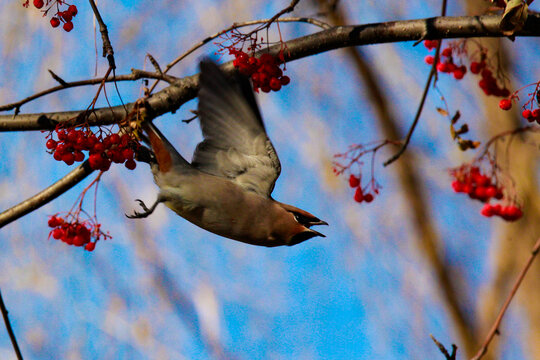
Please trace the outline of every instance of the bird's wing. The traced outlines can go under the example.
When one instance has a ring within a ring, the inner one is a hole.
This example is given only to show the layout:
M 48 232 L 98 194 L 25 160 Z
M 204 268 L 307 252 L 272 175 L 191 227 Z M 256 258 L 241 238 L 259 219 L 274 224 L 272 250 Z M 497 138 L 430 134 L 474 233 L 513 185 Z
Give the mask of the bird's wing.
M 238 74 L 231 80 L 226 77 L 216 64 L 206 59 L 199 64 L 201 68 L 198 113 L 204 139 L 197 147 L 194 153 L 192 164 L 202 171 L 231 180 L 246 189 L 264 196 L 270 196 L 281 170 L 280 161 L 272 144 L 267 135 L 249 80 L 245 77 Z

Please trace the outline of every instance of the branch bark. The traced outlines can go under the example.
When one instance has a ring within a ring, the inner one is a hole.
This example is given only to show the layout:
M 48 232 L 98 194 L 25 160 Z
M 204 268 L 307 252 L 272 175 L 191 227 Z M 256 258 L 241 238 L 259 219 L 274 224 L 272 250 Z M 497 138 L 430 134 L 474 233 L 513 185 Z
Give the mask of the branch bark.
M 398 21 L 352 26 L 340 26 L 288 41 L 286 45 L 285 60 L 289 61 L 341 48 L 364 45 L 411 41 L 422 39 L 460 38 L 481 37 L 504 37 L 499 28 L 500 15 L 484 15 L 482 16 L 448 17 L 439 17 L 415 20 Z M 192 75 L 179 80 L 150 97 L 147 101 L 147 108 L 154 117 L 175 111 L 182 105 L 196 96 L 198 84 L 198 75 Z M 57 121 L 69 121 L 79 115 L 77 111 L 19 115 L 16 119 L 8 115 L 0 115 L 0 131 L 46 130 L 53 129 Z M 105 125 L 115 123 L 124 116 L 126 110 L 121 106 L 116 107 L 96 109 L 91 125 Z M 518 36 L 540 36 L 540 15 L 531 13 L 523 29 L 514 35 Z M 270 48 L 271 54 L 276 54 L 282 48 L 279 44 Z M 224 71 L 231 72 L 233 68 L 231 61 L 223 66 Z M 125 105 L 129 112 L 133 108 L 133 103 Z

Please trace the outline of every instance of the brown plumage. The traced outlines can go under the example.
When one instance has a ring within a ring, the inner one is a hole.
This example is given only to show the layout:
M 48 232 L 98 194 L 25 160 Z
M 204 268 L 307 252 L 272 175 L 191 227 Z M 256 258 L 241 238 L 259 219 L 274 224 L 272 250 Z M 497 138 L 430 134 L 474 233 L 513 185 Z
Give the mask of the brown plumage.
M 151 165 L 155 181 L 160 189 L 156 202 L 149 208 L 139 200 L 144 212 L 128 216 L 132 218 L 147 217 L 161 201 L 178 214 L 198 226 L 219 235 L 250 244 L 266 246 L 294 245 L 316 236 L 325 236 L 309 227 L 328 224 L 304 210 L 272 200 L 271 193 L 281 170 L 279 159 L 267 135 L 249 80 L 238 74 L 230 81 L 212 61 L 202 61 L 201 68 L 198 114 L 204 139 L 196 148 L 191 165 L 182 157 L 152 123 L 144 123 L 144 129 L 154 154 L 155 162 Z

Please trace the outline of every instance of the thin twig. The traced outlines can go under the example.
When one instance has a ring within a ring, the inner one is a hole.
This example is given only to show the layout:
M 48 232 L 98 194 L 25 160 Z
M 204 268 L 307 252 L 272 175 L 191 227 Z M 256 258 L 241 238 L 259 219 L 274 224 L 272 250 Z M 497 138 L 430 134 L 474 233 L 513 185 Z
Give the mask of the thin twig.
M 17 102 L 12 103 L 0 106 L 0 111 L 8 111 L 16 108 L 16 114 L 21 106 L 31 101 L 49 94 L 62 90 L 75 87 L 100 84 L 105 78 L 98 78 L 94 79 L 90 79 L 71 82 L 65 82 L 61 85 L 50 88 L 37 93 L 30 96 Z M 149 78 L 163 80 L 169 83 L 171 83 L 179 79 L 173 76 L 160 74 L 136 69 L 132 69 L 132 74 L 121 75 L 106 79 L 106 82 L 121 81 L 133 81 L 145 78 Z
M 93 172 L 88 163 L 88 161 L 87 160 L 58 181 L 47 188 L 11 208 L 0 213 L 0 228 L 41 207 L 59 196 L 77 184 Z
M 21 353 L 14 333 L 9 320 L 8 313 L 8 312 L 3 301 L 2 295 L 0 290 L 0 307 L 7 331 L 11 341 L 14 350 L 16 354 L 18 360 L 23 360 L 22 354 Z
M 235 23 L 227 28 L 220 31 L 219 32 L 209 36 L 203 40 L 193 46 L 187 51 L 175 59 L 165 67 L 164 74 L 165 74 L 173 67 L 178 63 L 198 49 L 200 48 L 209 42 L 228 32 L 232 31 L 232 30 L 263 23 L 268 23 L 271 19 L 262 19 L 256 20 L 248 21 L 240 23 Z M 316 19 L 310 18 L 296 17 L 291 18 L 285 18 L 276 20 L 274 21 L 281 22 L 302 22 L 311 24 L 319 27 L 323 29 L 328 29 L 331 27 L 329 25 Z M 150 94 L 155 88 L 159 80 L 153 83 L 149 91 Z
M 109 63 L 109 68 L 116 69 L 114 57 L 114 52 L 110 40 L 108 36 L 108 32 L 107 27 L 103 20 L 95 3 L 94 0 L 88 0 L 91 6 L 96 19 L 100 26 L 100 32 L 102 37 L 103 49 L 103 57 L 106 57 Z
M 445 356 L 446 360 L 456 360 L 457 350 L 457 346 L 454 344 L 452 344 L 452 353 L 450 354 L 443 344 L 440 343 L 434 336 L 430 334 L 431 339 L 432 339 L 443 355 Z
M 515 294 L 520 286 L 522 282 L 533 262 L 536 256 L 540 250 L 540 237 L 536 242 L 526 263 L 516 280 L 511 290 L 498 315 L 484 342 L 479 350 L 472 360 L 477 360 L 481 359 L 486 352 L 490 343 L 493 339 L 495 335 L 499 333 L 499 328 L 506 311 L 510 304 Z
M 433 77 L 436 79 L 437 73 L 437 67 L 438 61 L 440 57 L 440 51 L 442 40 L 439 40 L 437 44 L 436 51 L 434 59 L 429 76 L 424 89 L 423 94 L 414 119 L 410 127 L 402 146 L 396 154 L 383 163 L 385 167 L 389 165 L 395 161 L 404 153 L 407 148 L 413 133 L 417 125 L 422 112 Z M 442 2 L 442 7 L 441 16 L 445 16 L 446 12 L 447 2 L 448 1 L 444 0 Z M 426 32 L 424 32 L 423 37 L 426 37 Z

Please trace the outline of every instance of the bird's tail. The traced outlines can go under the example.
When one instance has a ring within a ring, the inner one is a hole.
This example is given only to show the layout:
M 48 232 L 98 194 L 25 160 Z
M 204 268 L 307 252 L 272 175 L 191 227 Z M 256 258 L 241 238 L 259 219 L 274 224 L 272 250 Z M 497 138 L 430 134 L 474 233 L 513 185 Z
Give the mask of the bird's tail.
M 154 153 L 160 172 L 168 172 L 172 167 L 178 166 L 191 167 L 191 165 L 181 156 L 167 139 L 151 121 L 144 121 L 142 124 L 143 131 L 147 134 L 150 145 Z

